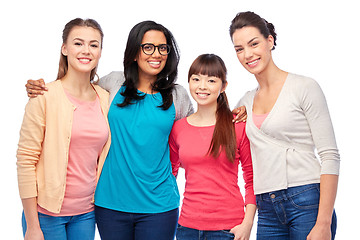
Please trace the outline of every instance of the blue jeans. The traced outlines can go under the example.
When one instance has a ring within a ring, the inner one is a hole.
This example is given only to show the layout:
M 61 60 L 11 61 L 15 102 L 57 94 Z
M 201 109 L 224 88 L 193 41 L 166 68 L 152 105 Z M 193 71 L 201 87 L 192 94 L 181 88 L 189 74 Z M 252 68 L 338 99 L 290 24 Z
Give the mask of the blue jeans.
M 288 189 L 256 195 L 256 199 L 258 210 L 257 240 L 305 240 L 316 222 L 318 211 L 320 195 L 320 184 L 311 184 L 301 186 L 288 188 Z M 335 211 L 334 211 L 332 219 L 331 229 L 332 233 L 332 239 L 336 238 L 335 237 L 337 222 Z
M 150 214 L 144 213 L 128 213 L 95 206 L 95 216 L 100 236 L 102 240 L 144 240 L 142 239 L 151 240 L 174 240 L 179 211 L 178 208 L 167 212 Z
M 199 230 L 182 226 L 179 224 L 177 229 L 176 238 L 178 240 L 233 240 L 234 238 L 234 234 L 230 233 L 229 230 L 221 230 L 215 231 L 203 230 Z
M 93 210 L 91 212 L 83 214 L 72 216 L 55 217 L 39 213 L 38 214 L 40 225 L 45 240 L 94 240 L 95 234 L 95 215 Z M 22 221 L 23 233 L 25 237 L 27 227 L 24 212 L 22 216 Z

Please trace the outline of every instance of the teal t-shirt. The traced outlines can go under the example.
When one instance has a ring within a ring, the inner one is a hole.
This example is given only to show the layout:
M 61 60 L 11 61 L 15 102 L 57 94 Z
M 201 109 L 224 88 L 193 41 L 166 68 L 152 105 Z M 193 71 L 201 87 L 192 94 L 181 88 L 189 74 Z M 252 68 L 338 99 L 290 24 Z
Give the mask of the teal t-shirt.
M 124 98 L 120 93 L 124 88 L 122 86 L 112 102 L 109 110 L 108 117 L 111 133 L 111 146 L 103 167 L 102 172 L 95 193 L 95 205 L 106 208 L 123 212 L 140 213 L 158 213 L 168 211 L 178 207 L 180 198 L 176 180 L 172 173 L 169 151 L 168 139 L 175 119 L 175 110 L 174 103 L 168 110 L 163 110 L 159 107 L 162 103 L 162 97 L 160 93 L 152 94 L 146 94 L 144 99 L 136 102 L 125 107 L 119 107 L 115 104 L 122 103 Z

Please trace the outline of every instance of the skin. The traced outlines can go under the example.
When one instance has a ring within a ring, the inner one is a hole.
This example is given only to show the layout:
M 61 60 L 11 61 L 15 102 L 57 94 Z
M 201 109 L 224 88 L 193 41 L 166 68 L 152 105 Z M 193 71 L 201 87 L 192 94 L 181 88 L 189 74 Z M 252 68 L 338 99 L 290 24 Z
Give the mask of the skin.
M 70 94 L 79 99 L 85 101 L 91 101 L 96 98 L 96 94 L 90 83 L 90 78 L 91 70 L 95 68 L 97 65 L 101 55 L 101 36 L 98 30 L 88 27 L 74 27 L 70 32 L 68 39 L 62 46 L 62 53 L 68 57 L 68 72 L 61 81 L 63 86 Z M 22 199 L 23 208 L 27 224 L 27 230 L 25 234 L 25 240 L 43 240 L 44 237 L 40 227 L 37 208 L 37 201 L 36 196 L 32 198 Z
M 156 80 L 158 75 L 164 68 L 166 64 L 167 59 L 168 55 L 160 55 L 157 47 L 152 55 L 147 55 L 140 49 L 138 55 L 135 60 L 139 67 L 139 83 L 138 90 L 139 90 L 145 93 L 154 93 L 152 90 L 152 85 Z M 156 46 L 160 44 L 167 44 L 166 37 L 161 31 L 151 30 L 144 34 L 142 41 L 142 44 L 147 43 L 151 43 Z
M 190 124 L 196 126 L 210 126 L 216 124 L 216 119 L 217 99 L 221 92 L 224 92 L 227 86 L 227 83 L 223 83 L 221 79 L 216 77 L 205 75 L 197 74 L 193 74 L 189 80 L 189 87 L 190 93 L 193 98 L 197 103 L 197 112 L 189 116 L 187 119 Z M 235 235 L 234 240 L 249 240 L 256 210 L 256 205 L 252 204 L 248 204 L 246 207 L 245 216 L 242 223 L 232 228 L 232 229 L 229 231 Z
M 247 70 L 254 75 L 259 84 L 259 88 L 254 99 L 253 112 L 257 114 L 262 114 L 269 113 L 273 107 L 277 99 L 288 74 L 288 73 L 278 68 L 273 61 L 271 51 L 274 45 L 274 38 L 270 35 L 266 38 L 262 35 L 258 29 L 254 27 L 244 27 L 235 31 L 232 37 L 233 44 L 239 61 L 243 66 Z M 307 238 L 307 240 L 327 240 L 331 239 L 331 231 L 330 227 L 338 183 L 338 175 L 327 175 L 325 174 L 320 176 L 320 199 L 318 215 L 316 223 Z

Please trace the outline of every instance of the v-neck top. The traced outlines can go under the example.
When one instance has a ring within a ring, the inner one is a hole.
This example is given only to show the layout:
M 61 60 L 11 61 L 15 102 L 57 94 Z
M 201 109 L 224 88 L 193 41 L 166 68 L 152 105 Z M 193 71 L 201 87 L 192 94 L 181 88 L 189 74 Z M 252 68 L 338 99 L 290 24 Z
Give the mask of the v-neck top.
M 254 188 L 255 194 L 259 194 L 312 183 L 320 183 L 320 174 L 339 174 L 340 159 L 336 143 L 334 132 L 325 97 L 320 87 L 316 81 L 310 78 L 290 73 L 289 73 L 276 102 L 259 129 L 254 122 L 252 113 L 254 97 L 257 89 L 247 92 L 244 97 L 240 100 L 237 106 L 245 105 L 248 115 L 246 130 L 250 143 L 253 162 L 254 180 Z M 316 148 L 320 161 L 317 158 L 314 149 Z

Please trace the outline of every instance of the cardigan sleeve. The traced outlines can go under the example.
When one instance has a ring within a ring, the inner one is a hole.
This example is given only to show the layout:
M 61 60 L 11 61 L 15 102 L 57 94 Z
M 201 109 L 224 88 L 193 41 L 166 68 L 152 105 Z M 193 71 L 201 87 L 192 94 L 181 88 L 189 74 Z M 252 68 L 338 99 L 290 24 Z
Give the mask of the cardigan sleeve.
M 309 125 L 314 143 L 321 162 L 321 174 L 333 174 L 338 175 L 340 166 L 340 157 L 338 151 L 331 119 L 325 97 L 320 87 L 317 82 L 309 78 L 304 78 L 301 82 L 302 86 L 297 89 L 301 89 L 300 102 L 301 107 L 303 110 Z
M 190 115 L 194 112 L 193 106 L 189 97 L 185 89 L 185 88 L 180 85 L 175 85 L 173 92 L 173 101 L 175 106 L 176 114 L 175 121 L 181 119 Z
M 117 93 L 120 88 L 125 81 L 124 73 L 121 71 L 112 71 L 112 72 L 106 75 L 99 79 L 99 81 L 94 84 L 97 84 L 104 89 L 110 93 L 109 103 L 111 103 L 114 97 Z
M 17 171 L 19 191 L 21 199 L 35 197 L 37 196 L 37 189 L 36 166 L 40 158 L 40 154 L 42 149 L 42 144 L 45 132 L 45 96 L 39 96 L 36 98 L 30 98 L 25 108 L 25 112 L 22 125 L 21 127 L 17 153 Z

